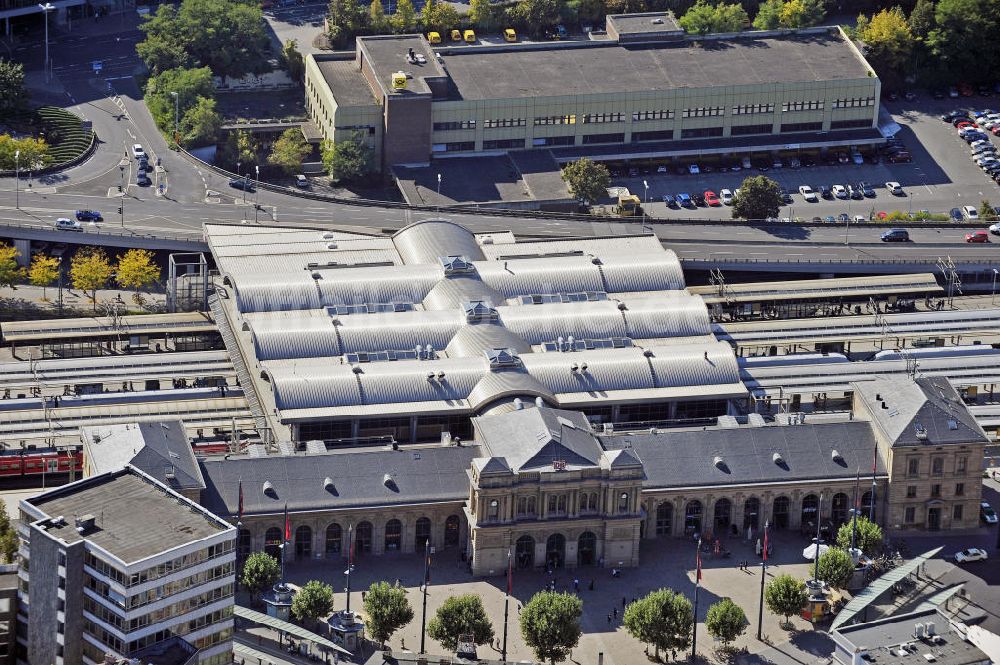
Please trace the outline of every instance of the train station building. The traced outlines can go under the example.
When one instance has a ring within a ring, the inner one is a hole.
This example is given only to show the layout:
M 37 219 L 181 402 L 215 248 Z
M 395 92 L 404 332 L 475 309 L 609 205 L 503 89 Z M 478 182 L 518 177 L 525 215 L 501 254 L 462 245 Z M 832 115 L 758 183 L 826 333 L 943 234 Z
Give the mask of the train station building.
M 522 151 L 545 151 L 553 165 L 585 157 L 605 160 L 675 158 L 693 155 L 767 153 L 780 150 L 861 147 L 884 142 L 877 128 L 881 82 L 853 42 L 837 27 L 699 36 L 685 34 L 668 13 L 609 16 L 607 35 L 582 41 L 449 47 L 429 44 L 423 35 L 360 36 L 354 57 L 309 54 L 306 59 L 306 111 L 326 139 L 336 142 L 358 135 L 372 148 L 377 168 L 424 165 L 439 157 L 517 154 Z

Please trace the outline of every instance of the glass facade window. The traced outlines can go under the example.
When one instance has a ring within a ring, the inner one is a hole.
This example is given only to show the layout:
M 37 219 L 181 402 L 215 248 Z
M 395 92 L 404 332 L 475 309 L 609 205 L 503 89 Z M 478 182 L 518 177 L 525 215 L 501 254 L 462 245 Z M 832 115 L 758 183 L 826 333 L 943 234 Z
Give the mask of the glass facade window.
M 837 99 L 833 101 L 833 109 L 870 107 L 875 105 L 875 97 L 868 97 L 866 98 L 851 98 Z
M 553 137 L 544 137 L 534 138 L 532 142 L 533 146 L 570 146 L 575 145 L 575 136 L 557 136 Z
M 594 114 L 584 114 L 581 121 L 585 124 L 597 124 L 606 123 L 623 122 L 623 113 L 598 113 Z
M 955 486 L 955 496 L 961 497 L 965 495 L 964 488 L 964 483 L 957 483 Z
M 675 115 L 674 110 L 650 110 L 646 111 L 640 111 L 632 113 L 632 121 L 642 121 L 665 120 L 674 119 Z
M 574 114 L 565 115 L 543 116 L 534 118 L 534 126 L 555 125 L 576 124 L 576 120 L 577 116 Z
M 911 524 L 915 522 L 915 507 L 910 506 L 905 508 L 904 513 L 904 523 Z
M 872 127 L 872 123 L 871 119 L 859 119 L 855 120 L 838 120 L 832 121 L 830 126 L 831 130 L 841 129 L 862 128 Z
M 463 141 L 461 142 L 453 142 L 433 144 L 432 151 L 436 153 L 448 152 L 471 151 L 475 150 L 475 141 Z M 408 436 L 403 440 L 408 440 Z
M 781 125 L 781 132 L 784 133 L 810 131 L 818 131 L 822 130 L 823 124 L 820 120 L 820 122 L 785 123 Z
M 770 134 L 773 130 L 773 126 L 770 122 L 766 124 L 733 126 L 731 129 L 731 135 L 734 136 L 764 134 Z
M 85 556 L 85 563 L 100 574 L 126 587 L 136 586 L 174 573 L 212 559 L 228 555 L 234 550 L 235 542 L 231 540 L 223 542 L 176 558 L 145 570 L 128 575 L 88 551 Z
M 484 121 L 484 127 L 488 129 L 493 128 L 526 127 L 526 122 L 524 118 L 501 118 L 499 119 L 488 119 Z
M 774 109 L 774 104 L 749 104 L 749 105 L 732 106 L 732 115 L 743 115 L 758 114 L 773 113 Z
M 707 128 L 692 128 L 682 129 L 681 134 L 682 139 L 714 137 L 719 137 L 723 135 L 723 127 L 709 127 Z
M 457 121 L 435 122 L 433 124 L 433 129 L 436 131 L 463 130 L 476 129 L 476 120 Z
M 701 107 L 689 109 L 684 109 L 682 112 L 682 118 L 718 117 L 725 115 L 725 108 L 720 106 L 714 107 Z
M 782 112 L 791 112 L 808 111 L 823 110 L 824 106 L 824 100 L 812 100 L 808 101 L 794 101 L 784 102 L 782 105 Z
M 908 485 L 906 492 L 906 498 L 916 498 L 917 492 L 917 488 L 913 485 Z
M 632 137 L 632 142 L 658 141 L 671 140 L 673 139 L 673 130 L 662 130 L 660 131 L 655 131 L 633 132 Z
M 604 134 L 584 135 L 582 138 L 582 144 L 616 143 L 624 143 L 624 133 L 610 133 L 608 134 Z
M 520 138 L 516 139 L 509 139 L 487 140 L 483 140 L 483 150 L 506 149 L 522 149 L 525 145 L 525 140 Z
M 919 458 L 914 457 L 907 460 L 907 477 L 915 477 L 919 476 L 919 470 L 920 462 Z

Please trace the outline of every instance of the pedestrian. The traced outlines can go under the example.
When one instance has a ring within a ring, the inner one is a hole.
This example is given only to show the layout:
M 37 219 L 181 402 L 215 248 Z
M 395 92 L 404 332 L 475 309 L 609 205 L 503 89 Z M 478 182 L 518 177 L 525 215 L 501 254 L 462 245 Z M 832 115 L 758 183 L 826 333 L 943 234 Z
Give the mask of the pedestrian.
M 627 602 L 627 600 L 625 596 L 623 596 L 622 601 L 622 609 L 624 610 L 626 606 Z
M 592 578 L 589 583 L 589 590 L 592 591 L 595 589 L 595 582 Z
M 618 611 L 617 607 L 613 609 L 613 615 L 615 620 L 617 620 L 618 615 Z
M 366 597 L 366 591 L 363 590 L 361 593 L 362 602 L 364 602 Z
M 612 623 L 612 614 L 610 613 L 609 612 L 607 616 L 607 620 L 609 627 Z
M 574 591 L 577 592 L 579 591 L 579 580 L 575 578 L 573 582 L 574 586 Z

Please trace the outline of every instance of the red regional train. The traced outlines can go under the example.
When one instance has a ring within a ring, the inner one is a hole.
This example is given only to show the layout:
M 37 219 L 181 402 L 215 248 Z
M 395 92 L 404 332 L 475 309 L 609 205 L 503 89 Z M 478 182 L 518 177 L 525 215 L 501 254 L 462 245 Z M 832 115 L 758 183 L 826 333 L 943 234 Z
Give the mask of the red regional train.
M 0 450 L 0 478 L 8 477 L 37 476 L 54 473 L 68 473 L 72 470 L 80 473 L 82 478 L 82 451 L 80 447 L 63 449 L 47 448 L 19 449 L 8 449 Z

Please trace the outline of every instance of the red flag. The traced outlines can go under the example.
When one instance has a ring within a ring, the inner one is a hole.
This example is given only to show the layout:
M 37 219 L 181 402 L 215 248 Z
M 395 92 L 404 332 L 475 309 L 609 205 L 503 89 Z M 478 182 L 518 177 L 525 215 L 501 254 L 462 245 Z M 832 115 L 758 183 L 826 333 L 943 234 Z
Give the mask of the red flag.
M 696 584 L 699 584 L 702 579 L 702 563 L 700 553 L 701 543 L 700 539 L 698 543 L 698 548 L 696 554 Z
M 289 517 L 288 512 L 287 502 L 285 503 L 284 512 L 285 523 L 284 530 L 284 538 L 285 542 L 291 541 L 291 533 Z
M 768 557 L 768 535 L 769 529 L 766 523 L 765 526 L 764 532 L 763 551 L 763 561 L 766 562 Z
M 244 512 L 244 496 L 242 483 L 242 479 L 240 477 L 239 481 L 238 496 L 238 521 L 241 523 Z
M 510 550 L 508 550 L 508 556 L 507 587 L 507 594 L 508 596 L 512 594 L 512 559 Z

